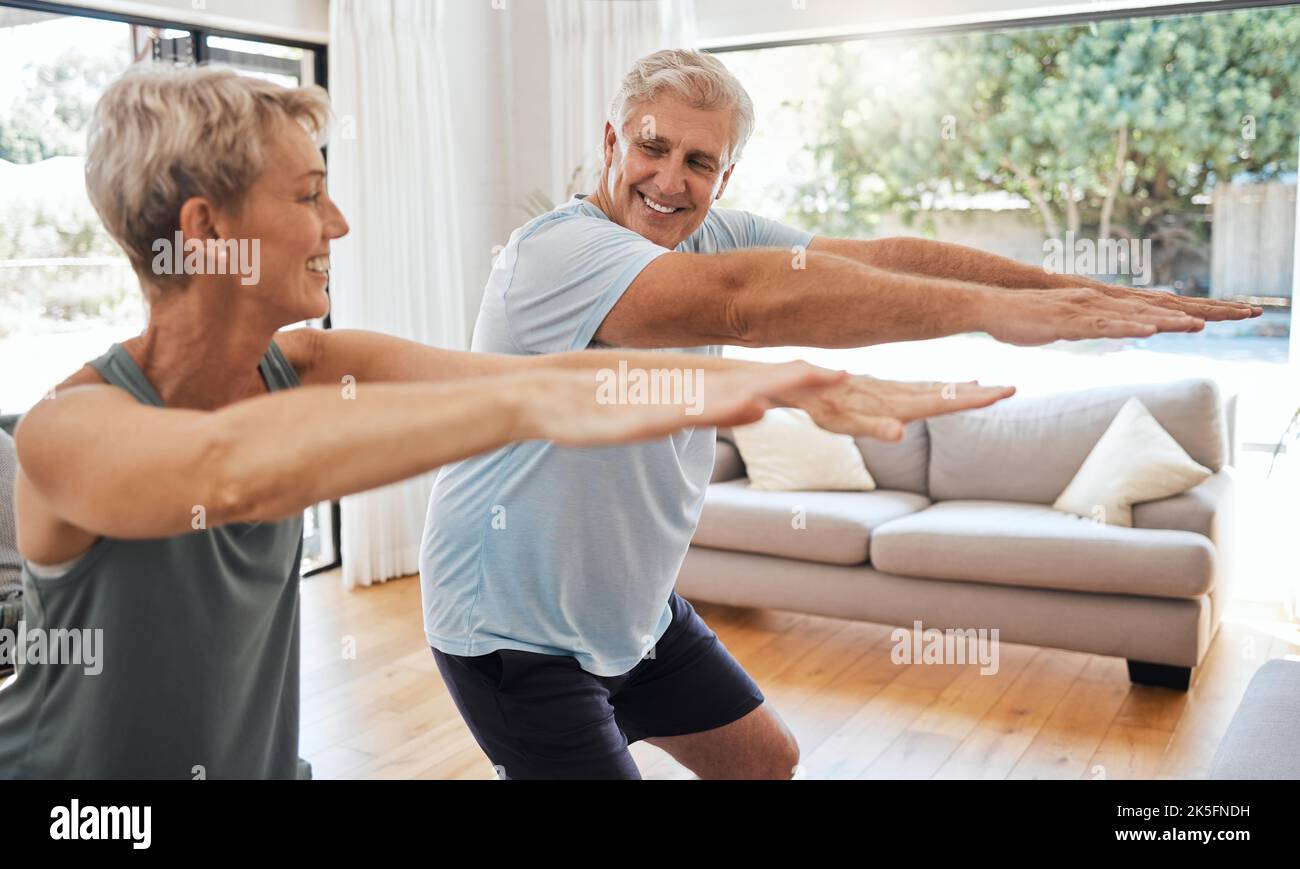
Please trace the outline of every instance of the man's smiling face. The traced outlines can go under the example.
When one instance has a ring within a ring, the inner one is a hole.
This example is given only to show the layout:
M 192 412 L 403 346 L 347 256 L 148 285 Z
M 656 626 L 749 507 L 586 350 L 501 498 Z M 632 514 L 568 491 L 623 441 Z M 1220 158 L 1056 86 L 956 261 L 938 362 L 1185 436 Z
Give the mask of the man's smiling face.
M 699 109 L 672 95 L 634 105 L 621 136 L 616 134 L 612 126 L 606 123 L 601 187 L 595 195 L 596 203 L 611 220 L 666 248 L 673 249 L 701 226 L 713 201 L 722 195 L 734 167 L 729 162 L 735 128 L 734 114 L 728 109 Z

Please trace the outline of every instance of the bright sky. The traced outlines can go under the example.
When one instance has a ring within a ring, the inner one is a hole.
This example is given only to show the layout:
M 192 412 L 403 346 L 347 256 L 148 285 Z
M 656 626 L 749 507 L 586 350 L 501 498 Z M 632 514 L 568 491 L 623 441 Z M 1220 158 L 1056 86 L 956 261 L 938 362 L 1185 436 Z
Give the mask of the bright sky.
M 28 88 L 36 67 L 57 58 L 70 47 L 77 46 L 83 54 L 119 58 L 124 69 L 130 61 L 130 28 L 128 24 L 85 18 L 67 17 L 43 21 L 38 23 L 0 28 L 0 115 L 7 114 L 14 99 Z

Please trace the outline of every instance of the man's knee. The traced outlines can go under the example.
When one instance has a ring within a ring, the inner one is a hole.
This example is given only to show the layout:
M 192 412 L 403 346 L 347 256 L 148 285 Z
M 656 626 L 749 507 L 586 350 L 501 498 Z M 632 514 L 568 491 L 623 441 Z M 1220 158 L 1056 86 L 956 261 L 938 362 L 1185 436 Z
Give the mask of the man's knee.
M 801 757 L 800 748 L 794 735 L 782 725 L 780 738 L 773 740 L 750 770 L 750 775 L 755 778 L 771 780 L 788 780 L 801 776 L 802 771 L 799 766 Z
M 778 769 L 779 775 L 773 776 L 776 778 L 785 779 L 802 778 L 802 770 L 800 766 L 801 754 L 799 745 L 794 735 L 787 730 L 786 733 L 787 737 L 784 749 L 780 754 L 780 763 Z

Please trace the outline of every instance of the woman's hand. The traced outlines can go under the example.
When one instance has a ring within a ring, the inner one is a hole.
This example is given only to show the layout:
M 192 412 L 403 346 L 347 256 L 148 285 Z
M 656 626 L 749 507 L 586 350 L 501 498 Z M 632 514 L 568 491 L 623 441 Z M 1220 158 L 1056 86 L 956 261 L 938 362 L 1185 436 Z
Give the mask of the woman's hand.
M 637 369 L 630 372 L 631 377 L 665 376 L 657 372 L 672 371 L 675 380 L 661 380 L 657 402 L 651 404 L 644 396 L 598 373 L 557 370 L 540 371 L 522 377 L 523 429 L 527 437 L 546 439 L 567 446 L 591 446 L 615 444 L 658 438 L 687 427 L 744 425 L 758 420 L 769 407 L 813 399 L 823 391 L 840 387 L 849 375 L 796 362 L 776 365 L 755 365 L 732 369 Z
M 926 382 L 902 382 L 878 379 L 867 376 L 854 376 L 841 383 L 794 400 L 791 405 L 805 409 L 817 425 L 826 430 L 857 436 L 867 436 L 886 441 L 896 441 L 902 438 L 904 425 L 913 420 L 991 405 L 1014 394 L 1015 387 L 981 386 L 975 381 L 960 383 Z

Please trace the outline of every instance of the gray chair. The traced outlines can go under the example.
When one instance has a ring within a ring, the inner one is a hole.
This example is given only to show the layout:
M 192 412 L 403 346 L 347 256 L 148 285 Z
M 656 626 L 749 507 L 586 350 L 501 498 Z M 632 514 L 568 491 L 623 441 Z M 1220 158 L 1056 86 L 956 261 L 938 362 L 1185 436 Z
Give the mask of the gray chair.
M 1208 779 L 1267 779 L 1290 780 L 1300 779 L 1300 662 L 1274 658 L 1262 665 L 1254 675 L 1211 763 Z
M 17 627 L 23 615 L 23 606 L 20 575 L 21 563 L 17 546 L 16 524 L 13 506 L 13 483 L 16 473 L 16 460 L 13 441 L 7 432 L 0 435 L 0 629 L 11 630 Z M 0 659 L 0 677 L 6 676 L 14 670 L 12 661 Z

